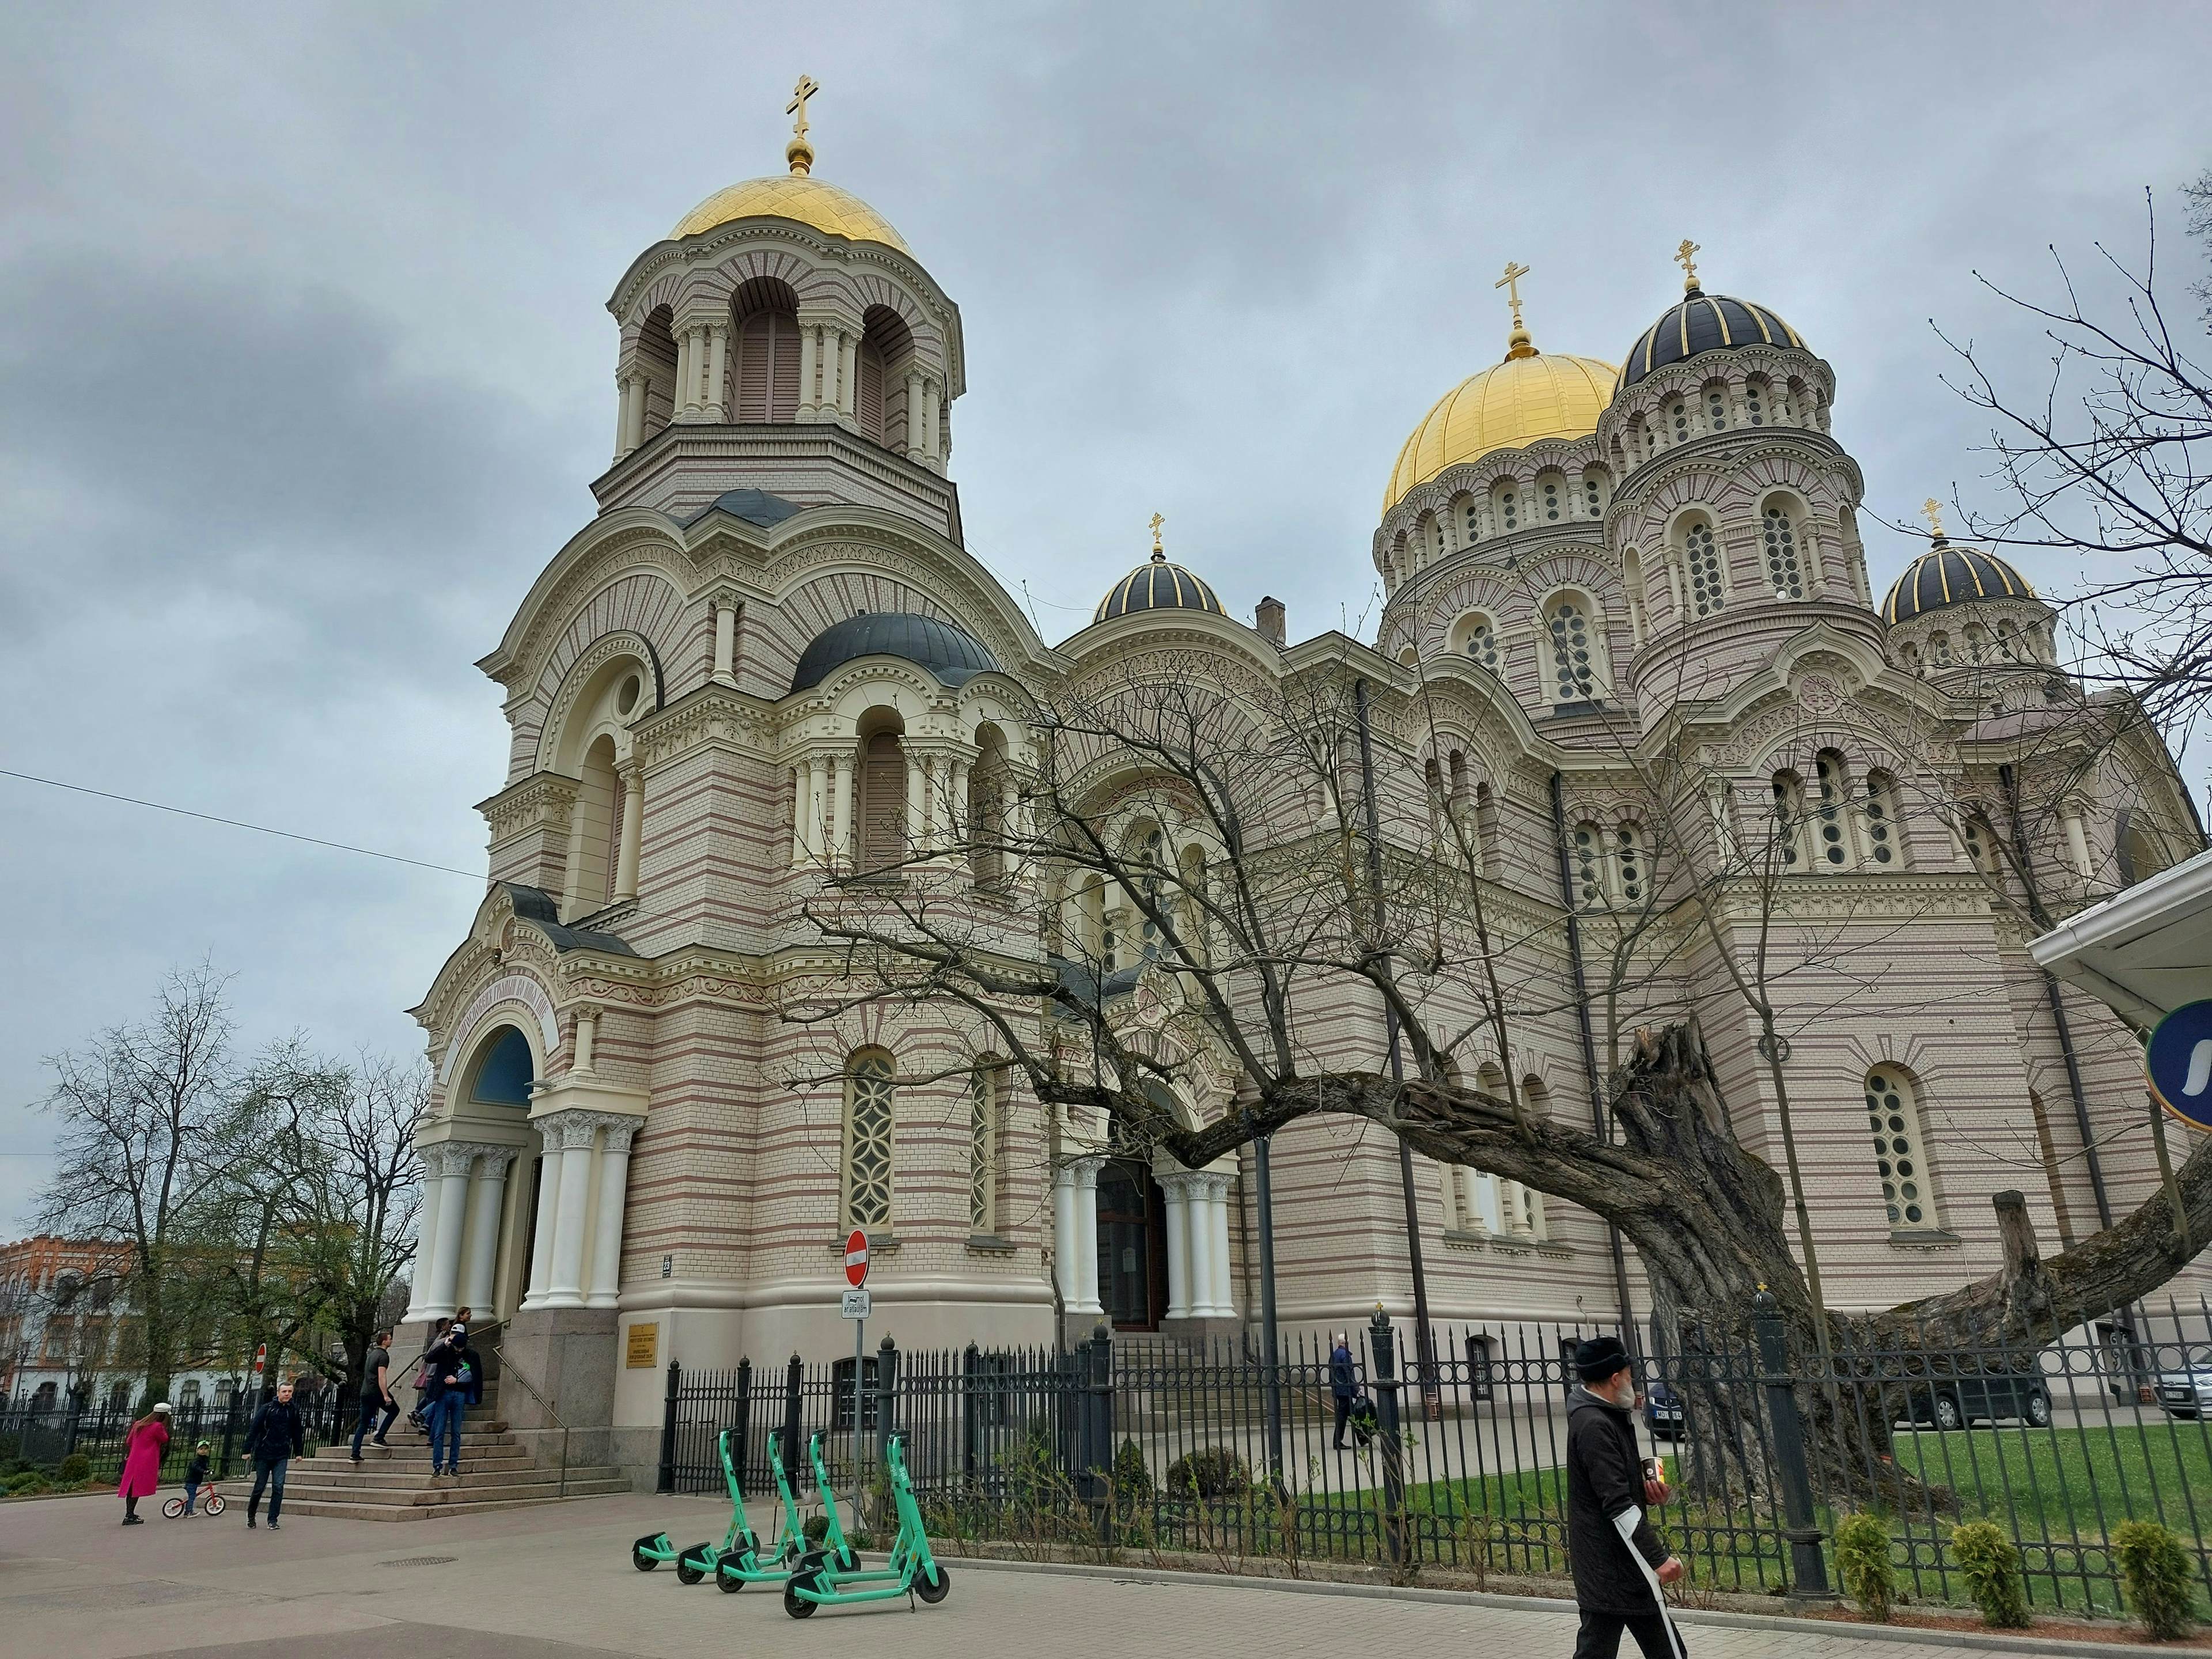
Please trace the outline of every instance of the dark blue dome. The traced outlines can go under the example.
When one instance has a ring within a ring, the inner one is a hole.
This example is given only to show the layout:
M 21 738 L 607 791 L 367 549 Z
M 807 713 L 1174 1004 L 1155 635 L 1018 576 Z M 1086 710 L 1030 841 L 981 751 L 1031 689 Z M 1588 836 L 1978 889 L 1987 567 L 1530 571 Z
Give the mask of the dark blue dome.
M 927 669 L 943 685 L 958 687 L 981 673 L 1000 672 L 1002 667 L 984 646 L 957 626 L 937 618 L 913 613 L 861 613 L 831 625 L 811 641 L 801 653 L 790 685 L 793 692 L 816 685 L 844 663 L 874 654 L 898 657 Z
M 1094 611 L 1094 624 L 1143 611 L 1182 609 L 1226 615 L 1210 586 L 1183 567 L 1168 561 L 1156 548 L 1150 562 L 1139 566 L 1115 585 Z
M 1650 372 L 1715 349 L 1761 343 L 1808 350 L 1801 337 L 1782 319 L 1765 307 L 1723 295 L 1711 295 L 1695 287 L 1640 336 L 1625 359 L 1617 391 L 1633 385 Z
M 1885 618 L 1894 624 L 1937 610 L 1983 599 L 2036 599 L 2031 585 L 2007 562 L 1975 549 L 1955 547 L 1939 540 L 1926 552 L 1916 558 L 1889 592 L 1881 608 Z

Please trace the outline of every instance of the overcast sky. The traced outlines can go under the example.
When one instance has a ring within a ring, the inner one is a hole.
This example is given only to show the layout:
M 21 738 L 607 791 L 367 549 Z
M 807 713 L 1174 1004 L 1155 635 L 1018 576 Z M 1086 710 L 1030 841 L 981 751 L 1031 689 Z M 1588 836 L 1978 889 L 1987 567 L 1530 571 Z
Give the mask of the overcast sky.
M 502 782 L 500 691 L 476 671 L 541 566 L 586 519 L 614 431 L 612 284 L 690 205 L 732 179 L 781 170 L 790 84 L 811 72 L 817 173 L 874 204 L 963 309 L 969 358 L 953 463 L 971 544 L 1055 641 L 1075 630 L 1164 512 L 1169 544 L 1244 617 L 1264 590 L 1287 600 L 1294 638 L 1372 614 L 1369 538 L 1395 451 L 1431 401 L 1504 349 L 1498 270 L 1514 258 L 1537 344 L 1613 361 L 1680 289 L 1670 251 L 1694 237 L 1707 286 L 1770 304 L 1837 368 L 1835 435 L 1864 466 L 1876 588 L 1916 550 L 1872 521 L 1977 483 L 1978 424 L 1945 388 L 1931 316 L 2031 381 L 2039 343 L 1971 274 L 2045 285 L 2046 249 L 2139 248 L 2145 186 L 2179 231 L 2178 186 L 2212 162 L 2203 101 L 2212 10 L 2198 6 L 1205 6 L 310 5 L 9 8 L 0 21 L 0 692 L 14 709 L 0 766 L 480 872 L 485 828 L 471 807 Z M 228 972 L 246 1045 L 300 1029 L 331 1051 L 420 1052 L 411 1006 L 462 933 L 482 884 L 0 779 L 0 861 L 9 888 L 0 1016 L 0 1232 L 21 1229 L 46 1166 L 43 1055 L 141 1011 L 165 971 L 205 958 Z

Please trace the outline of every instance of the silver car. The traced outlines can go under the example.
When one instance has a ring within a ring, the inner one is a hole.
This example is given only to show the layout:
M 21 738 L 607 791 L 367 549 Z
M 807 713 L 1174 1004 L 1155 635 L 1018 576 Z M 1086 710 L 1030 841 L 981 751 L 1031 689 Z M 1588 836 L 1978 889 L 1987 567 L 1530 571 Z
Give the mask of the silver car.
M 2154 1386 L 2155 1401 L 2172 1417 L 2195 1419 L 2201 1415 L 2212 1414 L 2212 1361 L 2202 1361 L 2183 1370 L 2170 1370 L 2158 1373 Z

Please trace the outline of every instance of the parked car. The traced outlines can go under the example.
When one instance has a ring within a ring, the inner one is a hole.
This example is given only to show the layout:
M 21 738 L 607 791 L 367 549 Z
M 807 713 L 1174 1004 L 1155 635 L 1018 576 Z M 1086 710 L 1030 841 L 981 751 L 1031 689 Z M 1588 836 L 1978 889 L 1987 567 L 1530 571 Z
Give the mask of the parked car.
M 1680 1440 L 1686 1432 L 1685 1407 L 1680 1395 L 1662 1379 L 1650 1382 L 1645 1395 L 1644 1413 L 1648 1428 L 1652 1436 Z
M 2045 1427 L 2052 1421 L 2049 1393 L 2040 1369 L 2013 1370 L 1967 1353 L 1947 1360 L 1941 1355 L 1929 1357 L 1934 1376 L 1912 1385 L 1906 1396 L 1904 1419 L 1914 1426 L 1930 1425 L 1940 1430 L 1957 1429 L 1978 1421 L 1998 1422 L 2023 1419 L 2034 1427 Z
M 2152 1385 L 2156 1403 L 2172 1417 L 2192 1419 L 2212 1413 L 2212 1360 L 2197 1362 L 2184 1368 L 2167 1370 L 2157 1373 Z

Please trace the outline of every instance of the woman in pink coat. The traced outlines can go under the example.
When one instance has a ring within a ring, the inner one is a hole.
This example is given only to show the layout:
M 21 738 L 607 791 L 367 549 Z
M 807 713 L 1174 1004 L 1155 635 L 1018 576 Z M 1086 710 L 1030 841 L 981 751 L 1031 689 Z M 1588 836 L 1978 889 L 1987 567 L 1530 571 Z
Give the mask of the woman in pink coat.
M 169 1438 L 170 1405 L 164 1401 L 155 1405 L 149 1414 L 133 1424 L 127 1437 L 118 1492 L 125 1501 L 125 1525 L 142 1524 L 142 1518 L 135 1513 L 139 1498 L 151 1495 L 158 1486 L 161 1462 Z

